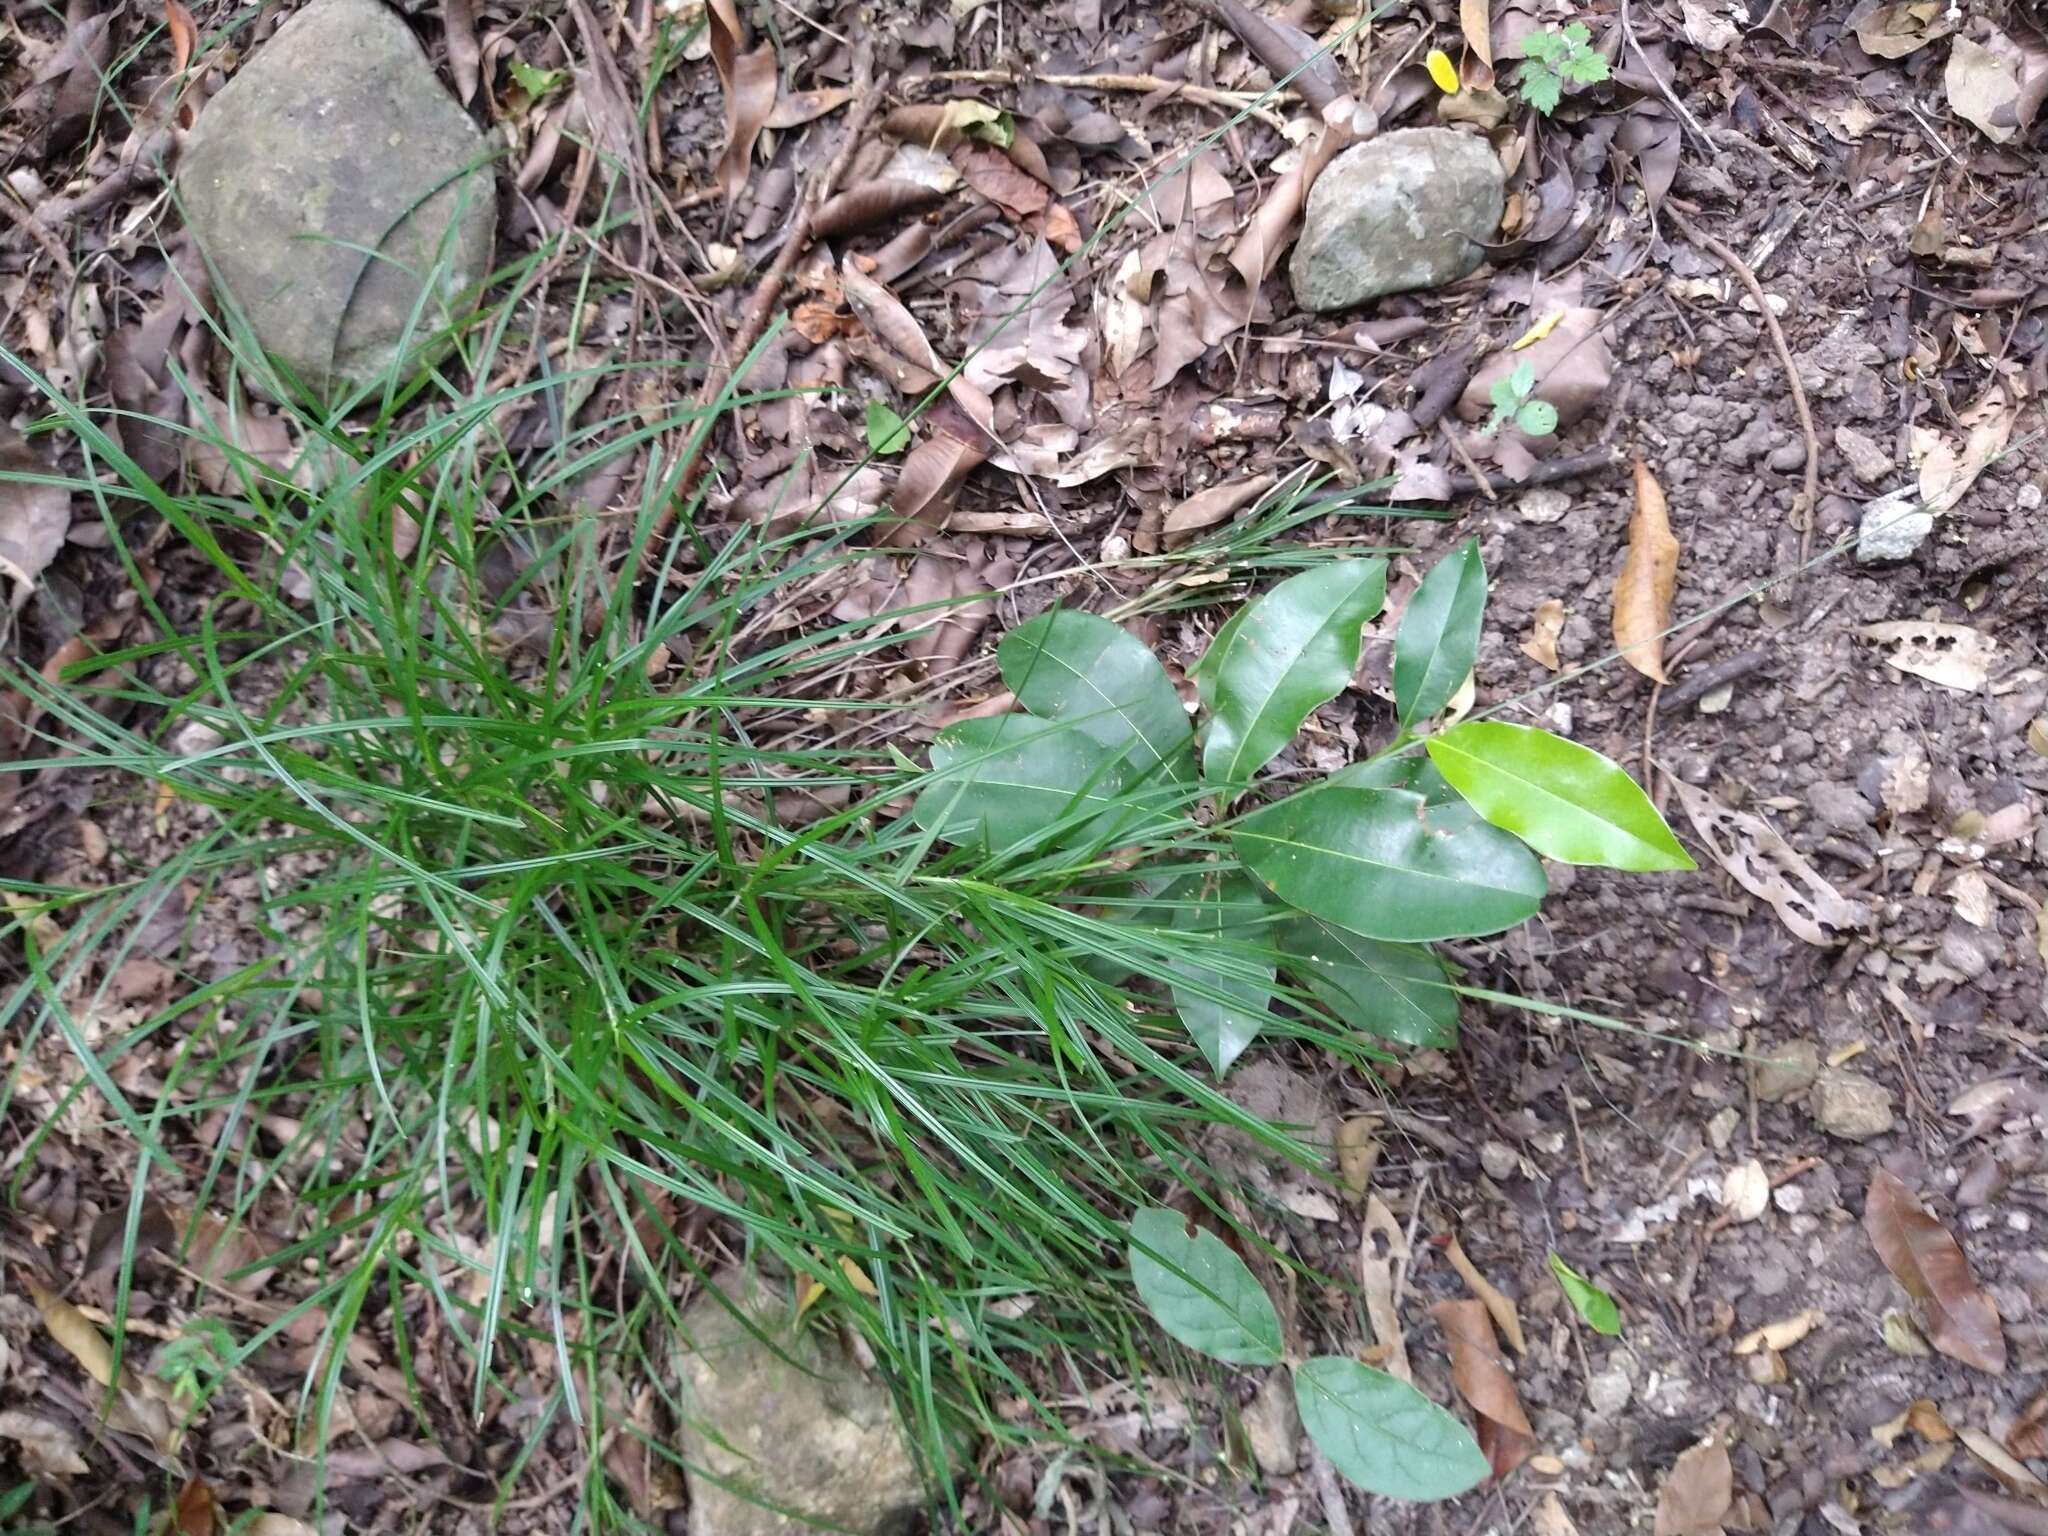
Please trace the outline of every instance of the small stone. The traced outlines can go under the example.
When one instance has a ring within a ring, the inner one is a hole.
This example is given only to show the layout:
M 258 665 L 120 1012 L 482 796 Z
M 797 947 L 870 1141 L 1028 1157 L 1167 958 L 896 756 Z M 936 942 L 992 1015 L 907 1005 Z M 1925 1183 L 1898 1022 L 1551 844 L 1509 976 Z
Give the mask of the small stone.
M 1251 1402 L 1243 1409 L 1242 1420 L 1253 1457 L 1261 1472 L 1268 1476 L 1284 1476 L 1293 1473 L 1298 1467 L 1298 1441 L 1302 1429 L 1290 1372 L 1276 1368 L 1268 1373 Z
M 1894 1123 L 1890 1091 L 1870 1077 L 1853 1069 L 1837 1068 L 1824 1072 L 1813 1085 L 1810 1102 L 1813 1117 L 1822 1130 L 1840 1139 L 1862 1141 L 1889 1131 Z
M 1820 1072 L 1819 1051 L 1814 1041 L 1801 1039 L 1770 1049 L 1769 1058 L 1755 1064 L 1755 1092 L 1758 1099 L 1767 1102 L 1784 1102 L 1805 1093 L 1814 1083 Z
M 1498 1140 L 1488 1140 L 1483 1143 L 1480 1152 L 1481 1165 L 1486 1174 L 1497 1182 L 1507 1180 L 1518 1171 L 1520 1160 L 1513 1148 Z
M 1567 492 L 1549 487 L 1541 487 L 1524 492 L 1517 500 L 1517 510 L 1522 521 L 1542 525 L 1553 524 L 1563 519 L 1570 510 L 1571 500 Z
M 1626 1363 L 1617 1361 L 1603 1371 L 1590 1377 L 1586 1387 L 1587 1401 L 1596 1413 L 1605 1416 L 1618 1413 L 1628 1405 L 1632 1396 L 1632 1379 Z
M 1416 128 L 1393 131 L 1343 151 L 1317 178 L 1307 200 L 1302 231 L 1289 270 L 1296 300 L 1305 309 L 1322 312 L 1347 308 L 1387 294 L 1438 287 L 1470 274 L 1486 256 L 1480 243 L 1494 239 L 1504 208 L 1505 175 L 1498 158 L 1484 138 L 1446 128 Z
M 1821 781 L 1810 786 L 1807 792 L 1807 801 L 1817 818 L 1830 830 L 1853 833 L 1867 828 L 1874 818 L 1875 808 L 1853 786 L 1829 781 Z
M 686 1461 L 710 1475 L 690 1477 L 690 1536 L 806 1536 L 815 1526 L 877 1536 L 907 1528 L 926 1505 L 925 1494 L 886 1386 L 858 1366 L 830 1334 L 794 1327 L 791 1297 L 749 1270 L 729 1272 L 714 1282 L 727 1301 L 708 1291 L 694 1299 L 683 1313 L 681 1334 L 690 1344 L 676 1353 L 683 1398 L 681 1452 Z M 748 1488 L 759 1498 L 802 1513 L 799 1520 L 746 1498 Z M 754 1333 L 728 1310 L 727 1302 L 746 1316 Z
M 1834 442 L 1857 479 L 1866 484 L 1879 484 L 1895 471 L 1894 459 L 1875 440 L 1863 433 L 1845 425 L 1835 428 Z
M 378 378 L 402 360 L 416 367 L 451 344 L 419 345 L 457 319 L 490 271 L 497 218 L 490 143 L 444 88 L 404 20 L 379 0 L 314 0 L 279 29 L 202 110 L 181 151 L 178 184 L 190 227 L 220 282 L 252 326 L 256 341 L 308 389 L 324 397 Z M 421 278 L 432 274 L 435 288 L 421 305 Z
M 1860 563 L 1870 564 L 1907 559 L 1924 543 L 1934 527 L 1934 514 L 1923 506 L 1917 488 L 1906 487 L 1866 504 L 1859 518 L 1856 557 Z

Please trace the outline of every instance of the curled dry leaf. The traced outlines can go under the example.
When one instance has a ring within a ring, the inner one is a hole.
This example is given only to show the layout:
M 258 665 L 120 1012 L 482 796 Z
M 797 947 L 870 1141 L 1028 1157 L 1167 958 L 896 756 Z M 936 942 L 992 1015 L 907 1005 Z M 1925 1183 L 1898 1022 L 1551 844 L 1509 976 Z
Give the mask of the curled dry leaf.
M 1956 1431 L 1957 1438 L 2008 1490 L 2038 1501 L 2048 1497 L 2048 1484 L 2037 1477 L 1990 1434 L 1974 1428 L 1961 1428 Z
M 1639 458 L 1633 463 L 1634 501 L 1627 553 L 1616 581 L 1613 626 L 1615 640 L 1629 666 L 1660 684 L 1668 682 L 1663 666 L 1663 635 L 1670 623 L 1680 545 L 1670 531 L 1664 492 L 1652 473 Z
M 1872 919 L 1868 906 L 1840 895 L 1762 818 L 1726 807 L 1710 793 L 1674 777 L 1667 779 L 1709 853 L 1740 886 L 1769 903 L 1790 932 L 1806 942 L 1822 946 L 1837 944 L 1867 927 Z
M 1405 1382 L 1413 1383 L 1397 1308 L 1397 1278 L 1409 1262 L 1410 1252 L 1404 1228 L 1379 1196 L 1368 1195 L 1360 1243 L 1360 1273 L 1368 1320 L 1375 1343 L 1366 1356 L 1367 1362 Z
M 912 449 L 889 496 L 888 506 L 901 521 L 885 535 L 884 542 L 899 547 L 915 542 L 924 532 L 943 524 L 951 509 L 952 499 L 968 472 L 985 458 L 984 450 L 942 429 L 919 441 Z
M 832 87 L 783 94 L 778 99 L 775 107 L 764 124 L 769 129 L 783 130 L 800 126 L 836 111 L 853 99 L 855 93 L 850 87 Z
M 1555 1491 L 1546 1491 L 1531 1513 L 1530 1526 L 1534 1536 L 1580 1536 L 1579 1529 L 1570 1517 Z
M 1995 639 L 1965 625 L 1923 620 L 1908 620 L 1863 625 L 1856 632 L 1862 637 L 1892 648 L 1885 661 L 1892 667 L 1953 689 L 1971 692 L 1984 685 L 1999 649 Z
M 1873 1174 L 1866 1201 L 1864 1228 L 1887 1268 L 1920 1306 L 1920 1322 L 1929 1342 L 1939 1351 L 1988 1373 L 2003 1374 L 2007 1349 L 1995 1303 L 1975 1282 L 1965 1255 L 1947 1230 L 1898 1178 L 1881 1168 Z
M 1510 1349 L 1519 1356 L 1527 1353 L 1527 1347 L 1515 1302 L 1487 1280 L 1463 1249 L 1454 1235 L 1447 1240 L 1444 1251 L 1447 1260 L 1472 1292 L 1485 1306 L 1493 1322 Z
M 1495 77 L 1492 55 L 1490 0 L 1460 0 L 1459 8 L 1460 28 L 1467 46 L 1468 56 L 1463 69 L 1463 84 L 1470 90 L 1485 90 L 1493 85 Z
M 1272 272 L 1287 243 L 1313 183 L 1337 152 L 1354 140 L 1351 124 L 1355 103 L 1348 95 L 1332 105 L 1314 142 L 1300 153 L 1292 166 L 1277 179 L 1231 250 L 1229 263 L 1249 288 L 1256 290 Z
M 475 0 L 442 0 L 443 30 L 450 68 L 455 80 L 459 100 L 466 106 L 473 100 L 481 79 L 481 50 L 476 31 Z
M 1335 1149 L 1341 1183 L 1351 1197 L 1362 1200 L 1368 1194 L 1381 1149 L 1377 1133 L 1381 1123 L 1379 1116 L 1361 1114 L 1341 1122 L 1335 1137 Z
M 1653 1528 L 1655 1536 L 1710 1536 L 1719 1531 L 1733 1504 L 1732 1465 L 1725 1446 L 1711 1437 L 1681 1454 L 1661 1489 Z
M 835 195 L 820 205 L 812 220 L 812 235 L 820 241 L 861 230 L 942 199 L 944 191 L 910 180 L 881 178 L 864 182 Z
M 1874 57 L 1893 59 L 1903 57 L 1955 30 L 1942 0 L 1891 0 L 1887 3 L 1865 2 L 1852 14 L 1851 25 L 1860 46 Z
M 1967 429 L 1967 437 L 1959 453 L 1940 433 L 1930 433 L 1917 451 L 1919 496 L 1926 508 L 1938 515 L 1952 510 L 1994 460 L 2004 451 L 2018 414 L 2018 404 L 2009 399 L 2004 387 L 1994 387 L 1958 415 L 1957 421 Z
M 1050 192 L 1046 185 L 1020 168 L 1009 155 L 994 147 L 969 141 L 957 146 L 953 155 L 955 165 L 972 188 L 1014 218 L 1022 219 L 1043 211 L 1050 203 Z
M 723 95 L 726 143 L 713 175 L 729 202 L 736 198 L 747 182 L 754 144 L 776 105 L 778 82 L 777 60 L 772 45 L 765 44 L 749 53 L 741 53 L 746 35 L 733 0 L 708 0 L 704 12 L 713 60 Z
M 14 584 L 13 605 L 17 610 L 26 603 L 36 581 L 61 549 L 69 526 L 70 497 L 61 485 L 38 484 L 25 477 L 52 477 L 53 472 L 13 429 L 0 423 L 0 575 Z
M 1162 526 L 1169 547 L 1187 542 L 1194 533 L 1222 522 L 1263 495 L 1276 482 L 1277 476 L 1267 474 L 1213 486 L 1188 498 L 1166 513 Z
M 1529 635 L 1519 644 L 1521 652 L 1550 671 L 1558 671 L 1562 667 L 1556 646 L 1565 624 L 1566 611 L 1562 600 L 1550 599 L 1539 605 L 1535 611 Z
M 1487 1305 L 1479 1300 L 1440 1301 L 1430 1312 L 1444 1332 L 1451 1352 L 1453 1384 L 1474 1412 L 1477 1422 L 1474 1436 L 1498 1480 L 1525 1461 L 1533 1447 L 1534 1435 L 1497 1345 Z
M 0 1411 L 0 1438 L 19 1445 L 23 1468 L 38 1479 L 64 1478 L 85 1473 L 90 1469 L 82 1458 L 77 1438 L 63 1426 L 21 1410 Z
M 117 1386 L 106 1420 L 110 1428 L 143 1437 L 167 1455 L 174 1451 L 182 1433 L 162 1398 L 162 1384 L 151 1378 L 139 1383 L 124 1365 L 117 1384 L 112 1347 L 96 1325 L 83 1312 L 30 1277 L 26 1287 L 48 1333 L 100 1387 Z
M 211 1488 L 204 1480 L 195 1477 L 187 1481 L 178 1494 L 174 1507 L 174 1528 L 178 1536 L 213 1536 L 217 1526 L 219 1510 Z
M 1801 1341 L 1826 1320 L 1824 1313 L 1817 1309 L 1808 1309 L 1767 1323 L 1742 1336 L 1732 1348 L 1736 1356 L 1750 1356 L 1766 1350 L 1774 1352 L 1788 1349 Z
M 2032 1398 L 2008 1432 L 2006 1438 L 2007 1447 L 2015 1454 L 2027 1459 L 2048 1459 L 2048 1392 L 2043 1392 Z

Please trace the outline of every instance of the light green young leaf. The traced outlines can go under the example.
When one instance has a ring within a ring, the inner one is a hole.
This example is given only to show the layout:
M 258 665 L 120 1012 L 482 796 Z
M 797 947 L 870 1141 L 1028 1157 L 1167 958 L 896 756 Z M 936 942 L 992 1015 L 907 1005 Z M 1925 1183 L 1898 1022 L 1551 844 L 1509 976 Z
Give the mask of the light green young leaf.
M 1470 1489 L 1490 1475 L 1490 1465 L 1468 1428 L 1410 1384 L 1347 1357 L 1316 1357 L 1297 1368 L 1294 1377 L 1297 1404 L 1305 1431 L 1344 1477 L 1370 1492 L 1411 1500 L 1444 1500 Z
M 1297 909 L 1368 938 L 1404 943 L 1495 933 L 1513 926 L 1536 913 L 1548 888 L 1541 864 L 1520 841 L 1488 825 L 1463 803 L 1432 807 L 1417 793 L 1324 786 L 1297 793 L 1245 816 L 1230 833 L 1237 856 L 1278 896 Z
M 1458 1038 L 1458 1002 L 1442 963 L 1425 947 L 1374 941 L 1310 917 L 1297 917 L 1281 933 L 1283 966 L 1345 1023 L 1378 1036 L 1419 1047 L 1454 1048 Z
M 1257 1035 L 1270 1016 L 1275 966 L 1241 954 L 1238 966 L 1228 973 L 1208 966 L 1188 965 L 1169 978 L 1173 1000 L 1182 1020 L 1219 1078 Z M 1200 896 L 1196 904 L 1175 913 L 1174 926 L 1204 936 L 1206 948 L 1261 946 L 1272 941 L 1267 907 L 1258 884 L 1240 871 L 1232 871 Z M 1244 968 L 1256 972 L 1258 980 L 1239 974 Z M 1227 1003 L 1203 992 L 1221 993 Z
M 1529 437 L 1542 437 L 1554 433 L 1558 424 L 1558 414 L 1554 406 L 1547 402 L 1539 400 L 1530 400 L 1522 404 L 1515 413 L 1514 422 L 1518 429 Z
M 1517 835 L 1542 855 L 1567 863 L 1604 866 L 1633 871 L 1688 870 L 1696 867 L 1644 793 L 1618 765 L 1593 750 L 1543 730 L 1495 721 L 1466 721 L 1428 740 L 1427 751 L 1444 778 L 1489 822 Z
M 1476 536 L 1438 561 L 1411 597 L 1396 637 L 1393 676 L 1399 722 L 1405 729 L 1440 712 L 1472 669 L 1480 640 L 1487 581 Z
M 869 399 L 866 408 L 866 436 L 871 450 L 878 455 L 893 455 L 901 452 L 908 446 L 910 438 L 909 426 L 893 408 L 878 399 Z
M 1190 1237 L 1185 1219 L 1173 1211 L 1155 1208 L 1139 1212 L 1132 1221 L 1129 1254 L 1134 1281 L 1143 1303 L 1167 1333 L 1186 1346 L 1225 1363 L 1270 1365 L 1283 1358 L 1281 1324 L 1272 1304 L 1243 1261 L 1212 1233 L 1198 1228 Z
M 1198 683 L 1213 711 L 1203 743 L 1202 777 L 1216 785 L 1241 786 L 1286 745 L 1312 710 L 1341 691 L 1357 666 L 1361 627 L 1379 612 L 1384 600 L 1384 560 L 1336 560 L 1291 577 L 1246 607 L 1220 634 L 1199 665 Z
M 1553 1250 L 1549 1255 L 1549 1264 L 1568 1300 L 1581 1317 L 1597 1332 L 1609 1336 L 1619 1336 L 1621 1329 L 1619 1310 L 1614 1298 L 1574 1269 Z
M 937 778 L 919 796 L 911 811 L 916 823 L 952 843 L 978 843 L 994 852 L 1028 842 L 1064 822 L 1076 836 L 1097 816 L 1117 810 L 1125 778 L 1115 754 L 1073 725 L 1015 714 L 963 721 L 941 733 L 931 749 L 931 766 Z
M 1187 782 L 1193 779 L 1192 732 L 1185 707 L 1158 660 L 1142 643 L 1112 622 L 1080 611 L 1062 609 L 1045 614 L 1007 633 L 998 646 L 999 666 L 1005 683 L 1025 708 L 1039 717 L 1069 722 L 1105 746 L 1122 753 L 1133 780 Z

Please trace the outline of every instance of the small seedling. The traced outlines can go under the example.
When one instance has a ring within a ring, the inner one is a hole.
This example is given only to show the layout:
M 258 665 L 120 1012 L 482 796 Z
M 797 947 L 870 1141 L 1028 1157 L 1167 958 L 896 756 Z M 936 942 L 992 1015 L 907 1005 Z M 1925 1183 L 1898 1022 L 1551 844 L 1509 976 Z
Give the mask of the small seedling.
M 1482 430 L 1484 435 L 1493 435 L 1504 424 L 1511 423 L 1524 434 L 1531 437 L 1547 436 L 1555 431 L 1558 421 L 1556 409 L 1546 402 L 1532 398 L 1536 383 L 1533 365 L 1525 361 L 1516 366 L 1507 378 L 1498 380 L 1491 386 L 1490 397 L 1495 409 Z
M 1187 1347 L 1225 1363 L 1261 1366 L 1290 1365 L 1302 1427 L 1339 1473 L 1368 1491 L 1409 1500 L 1440 1500 L 1468 1490 L 1489 1475 L 1489 1461 L 1466 1426 L 1407 1382 L 1346 1356 L 1291 1359 L 1285 1351 L 1280 1320 L 1270 1300 L 1241 1258 L 1210 1231 L 1189 1228 L 1183 1217 L 1168 1209 L 1147 1209 L 1132 1220 L 1129 1257 L 1138 1294 L 1164 1331 Z
M 876 455 L 887 456 L 902 452 L 908 446 L 910 435 L 909 426 L 898 413 L 882 401 L 870 399 L 866 407 L 866 436 L 871 450 Z
M 1522 48 L 1525 56 L 1516 79 L 1523 100 L 1547 117 L 1559 106 L 1566 83 L 1590 84 L 1608 80 L 1611 71 L 1606 56 L 1591 46 L 1591 33 L 1584 23 L 1572 22 L 1560 31 L 1536 31 L 1523 39 Z
M 174 1400 L 184 1413 L 193 1414 L 206 1403 L 229 1374 L 236 1356 L 235 1340 L 227 1326 L 213 1319 L 198 1319 L 189 1324 L 159 1352 L 152 1373 L 169 1385 Z

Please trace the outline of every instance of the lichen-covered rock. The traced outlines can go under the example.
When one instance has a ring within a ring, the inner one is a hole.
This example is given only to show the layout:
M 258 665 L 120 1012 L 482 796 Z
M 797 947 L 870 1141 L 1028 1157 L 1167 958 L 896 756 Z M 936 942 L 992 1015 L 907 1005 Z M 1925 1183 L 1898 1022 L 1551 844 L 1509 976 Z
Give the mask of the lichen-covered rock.
M 495 241 L 496 195 L 485 137 L 442 86 L 405 22 L 378 0 L 315 0 L 283 25 L 204 108 L 182 150 L 177 183 L 190 227 L 227 295 L 253 328 L 256 341 L 310 391 L 325 398 L 378 377 L 406 355 L 409 365 L 429 360 L 424 342 L 466 309 L 489 270 Z
M 750 1320 L 757 1336 L 709 1291 L 694 1300 L 682 1316 L 685 1347 L 677 1351 L 684 1413 L 680 1450 L 690 1466 L 691 1536 L 805 1536 L 821 1527 L 873 1536 L 893 1536 L 910 1529 L 925 1506 L 925 1492 L 886 1387 L 859 1367 L 827 1333 L 795 1327 L 790 1295 L 747 1270 L 718 1278 L 715 1288 Z
M 1828 1134 L 1842 1139 L 1860 1141 L 1888 1132 L 1894 1124 L 1891 1092 L 1868 1075 L 1845 1068 L 1823 1070 L 1811 1089 L 1810 1106 L 1816 1123 Z
M 1439 286 L 1470 274 L 1486 254 L 1478 242 L 1493 240 L 1503 214 L 1505 179 L 1499 160 L 1485 139 L 1451 129 L 1425 127 L 1390 132 L 1342 152 L 1317 178 L 1307 199 L 1303 228 L 1292 257 L 1290 273 L 1296 301 L 1307 310 L 1324 311 L 1346 308 L 1388 294 Z

